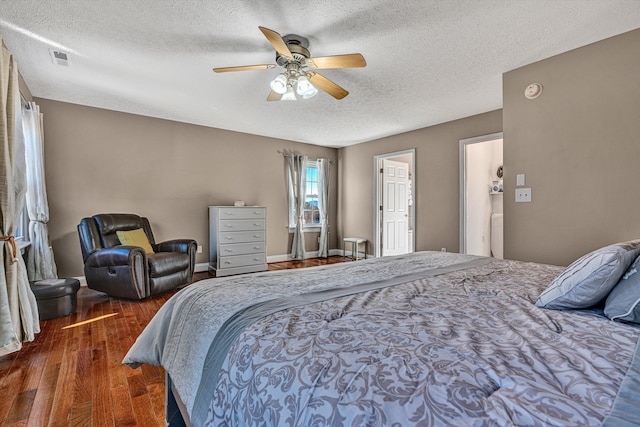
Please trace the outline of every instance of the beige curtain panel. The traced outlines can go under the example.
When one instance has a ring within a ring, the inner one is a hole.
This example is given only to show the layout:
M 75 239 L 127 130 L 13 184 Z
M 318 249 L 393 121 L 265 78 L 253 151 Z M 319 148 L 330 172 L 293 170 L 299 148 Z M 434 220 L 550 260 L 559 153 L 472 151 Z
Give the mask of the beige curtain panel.
M 299 155 L 288 155 L 287 160 L 289 181 L 290 197 L 290 203 L 294 209 L 295 227 L 293 235 L 293 239 L 291 253 L 291 258 L 301 260 L 306 258 L 304 234 L 303 230 L 304 220 L 304 209 L 306 186 L 306 167 L 308 159 L 307 156 Z
M 40 331 L 36 300 L 30 289 L 25 264 L 15 245 L 14 234 L 19 216 L 25 204 L 26 181 L 24 143 L 22 127 L 17 65 L 11 52 L 5 48 L 0 34 L 0 44 L 2 48 L 0 59 L 0 356 L 19 350 L 23 341 L 32 341 L 36 333 Z
M 318 171 L 318 205 L 320 216 L 320 221 L 321 229 L 319 239 L 319 257 L 327 258 L 329 254 L 329 231 L 328 212 L 329 190 L 329 173 L 330 163 L 329 159 L 323 158 L 317 159 Z

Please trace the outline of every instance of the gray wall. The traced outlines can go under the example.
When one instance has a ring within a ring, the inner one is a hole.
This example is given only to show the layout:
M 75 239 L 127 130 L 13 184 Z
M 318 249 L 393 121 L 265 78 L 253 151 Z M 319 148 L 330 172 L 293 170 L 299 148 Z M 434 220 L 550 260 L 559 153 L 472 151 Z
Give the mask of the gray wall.
M 82 260 L 76 228 L 81 218 L 98 213 L 113 212 L 135 213 L 149 218 L 157 241 L 175 238 L 194 238 L 203 246 L 203 254 L 198 254 L 197 263 L 208 263 L 208 205 L 232 205 L 235 200 L 244 200 L 247 204 L 267 206 L 267 255 L 284 255 L 290 252 L 290 235 L 288 231 L 287 177 L 284 157 L 277 152 L 285 150 L 308 155 L 310 159 L 325 157 L 335 161 L 337 157 L 336 149 L 262 137 L 43 99 L 35 98 L 44 114 L 45 132 L 45 171 L 50 209 L 50 237 L 61 277 L 84 276 Z M 330 224 L 337 222 L 337 168 L 332 167 L 331 179 Z M 307 250 L 318 250 L 317 233 L 306 233 Z M 330 233 L 330 248 L 337 247 L 336 232 Z
M 504 183 L 505 257 L 515 259 L 566 265 L 585 253 L 607 244 L 640 237 L 640 193 L 637 188 L 640 178 L 640 30 L 636 30 L 505 73 L 503 80 L 504 112 Z M 526 174 L 526 186 L 532 188 L 532 203 L 514 203 L 515 176 L 518 172 Z M 525 87 L 532 82 L 542 83 L 544 88 L 540 98 L 528 101 L 523 95 Z
M 414 148 L 416 149 L 414 178 L 414 200 L 416 212 L 415 232 L 416 250 L 440 250 L 443 246 L 449 251 L 455 252 L 459 251 L 459 140 L 502 131 L 502 109 L 373 141 L 339 149 L 339 173 L 340 193 L 338 198 L 340 216 L 338 227 L 339 237 L 364 237 L 373 243 L 373 222 L 374 208 L 373 204 L 374 156 Z

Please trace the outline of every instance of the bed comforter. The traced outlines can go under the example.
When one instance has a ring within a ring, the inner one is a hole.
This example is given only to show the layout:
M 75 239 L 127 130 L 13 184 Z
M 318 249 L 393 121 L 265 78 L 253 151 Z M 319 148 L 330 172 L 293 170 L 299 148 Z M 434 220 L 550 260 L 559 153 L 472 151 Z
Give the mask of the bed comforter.
M 199 282 L 184 289 L 165 304 L 131 348 L 124 361 L 133 367 L 145 362 L 165 366 L 189 412 L 193 425 L 266 426 L 362 425 L 377 426 L 600 426 L 613 408 L 624 382 L 630 375 L 640 329 L 608 321 L 597 311 L 554 311 L 537 308 L 534 303 L 540 292 L 562 271 L 562 267 L 430 252 L 294 271 L 263 273 Z

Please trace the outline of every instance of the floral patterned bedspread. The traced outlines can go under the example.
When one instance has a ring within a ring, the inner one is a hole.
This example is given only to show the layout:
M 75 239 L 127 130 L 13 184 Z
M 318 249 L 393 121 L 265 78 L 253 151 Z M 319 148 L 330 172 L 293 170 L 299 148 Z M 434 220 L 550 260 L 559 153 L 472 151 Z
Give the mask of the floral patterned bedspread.
M 639 328 L 611 322 L 594 311 L 555 311 L 536 308 L 534 302 L 541 291 L 562 271 L 561 267 L 501 260 L 429 277 L 429 272 L 476 260 L 480 257 L 436 252 L 426 252 L 305 269 L 252 274 L 202 281 L 183 289 L 162 307 L 123 360 L 132 367 L 145 363 L 162 365 L 170 375 L 194 425 L 259 426 L 599 426 L 609 411 L 631 363 L 640 333 Z M 227 320 L 252 304 L 298 295 L 392 279 L 402 275 L 412 279 L 387 287 L 284 309 L 265 316 L 242 330 L 224 354 L 217 376 L 202 375 L 215 338 Z M 212 399 L 197 399 L 202 388 L 213 389 Z M 414 277 L 424 271 L 425 278 Z
M 611 322 L 592 311 L 559 312 L 537 308 L 534 303 L 538 295 L 563 268 L 537 264 L 498 260 L 486 265 L 381 289 L 288 309 L 269 315 L 246 328 L 230 349 L 216 382 L 217 391 L 210 405 L 205 425 L 251 426 L 599 426 L 608 413 L 633 357 L 640 329 Z

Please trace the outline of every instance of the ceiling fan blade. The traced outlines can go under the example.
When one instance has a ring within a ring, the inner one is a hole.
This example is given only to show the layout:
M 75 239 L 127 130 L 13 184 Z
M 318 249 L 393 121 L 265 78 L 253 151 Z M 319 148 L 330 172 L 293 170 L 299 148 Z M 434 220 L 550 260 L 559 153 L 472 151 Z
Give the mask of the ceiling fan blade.
M 337 55 L 323 57 L 309 58 L 306 62 L 309 67 L 318 69 L 341 68 L 347 68 L 366 67 L 366 62 L 363 56 L 358 53 L 353 54 Z
M 271 91 L 268 96 L 267 99 L 267 101 L 280 101 L 282 97 L 282 94 L 279 94 L 273 91 Z
M 237 66 L 231 67 L 227 67 L 213 68 L 213 71 L 217 73 L 227 72 L 244 71 L 249 70 L 266 69 L 270 69 L 278 66 L 274 64 L 261 64 L 259 65 Z
M 259 28 L 268 40 L 279 54 L 288 58 L 289 59 L 293 59 L 293 56 L 286 44 L 280 35 L 280 34 L 272 30 L 259 26 Z
M 337 99 L 341 99 L 347 96 L 350 93 L 344 89 L 323 76 L 319 74 L 314 72 L 310 72 L 308 77 L 312 84 L 317 88 L 322 90 L 326 92 L 332 96 Z

